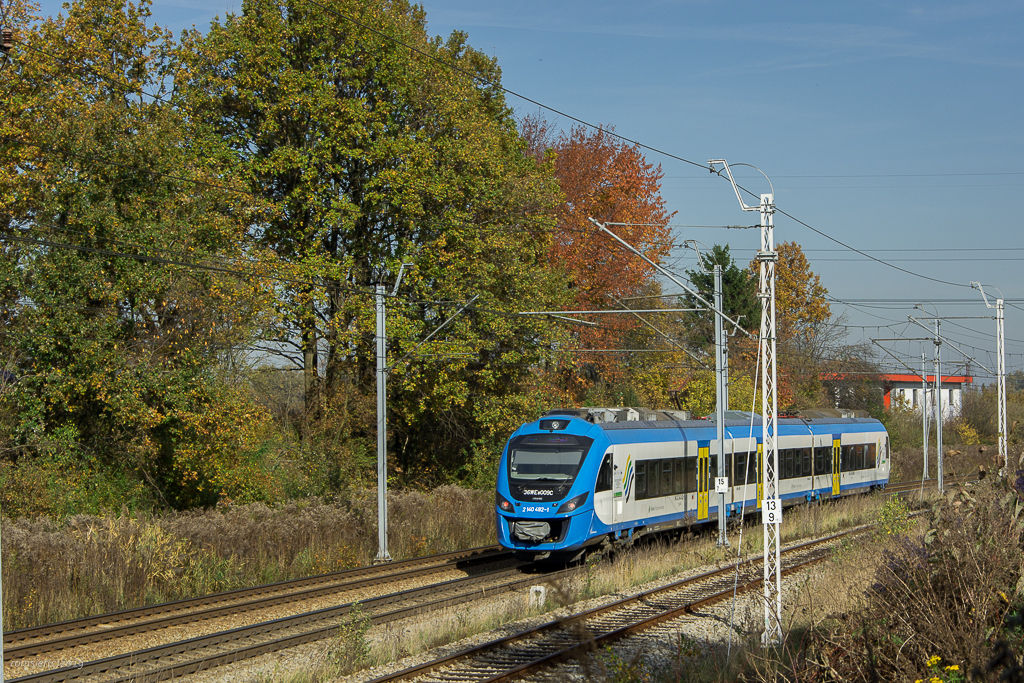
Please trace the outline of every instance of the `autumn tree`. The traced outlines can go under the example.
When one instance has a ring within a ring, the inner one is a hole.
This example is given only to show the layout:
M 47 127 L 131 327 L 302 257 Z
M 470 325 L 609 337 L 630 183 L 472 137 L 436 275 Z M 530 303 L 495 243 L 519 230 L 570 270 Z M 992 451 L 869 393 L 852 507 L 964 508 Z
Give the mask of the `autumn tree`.
M 841 353 L 843 332 L 832 320 L 826 289 L 821 283 L 820 276 L 813 272 L 800 246 L 794 242 L 783 242 L 777 246 L 778 258 L 776 266 L 776 327 L 779 405 L 787 409 L 797 409 L 828 404 L 828 397 L 824 396 L 821 375 L 830 359 Z M 757 273 L 759 265 L 755 259 L 749 266 L 751 272 Z M 754 348 L 747 353 L 748 365 L 756 360 L 752 355 Z
M 91 497 L 89 505 L 119 505 L 130 498 L 177 506 L 216 502 L 220 496 L 257 497 L 267 471 L 247 456 L 259 447 L 261 412 L 244 390 L 220 375 L 223 353 L 246 341 L 257 288 L 233 273 L 243 255 L 237 250 L 239 224 L 232 217 L 247 208 L 235 189 L 221 184 L 190 144 L 186 121 L 168 103 L 175 65 L 170 34 L 148 24 L 148 5 L 98 0 L 80 0 L 65 6 L 67 15 L 23 22 L 14 28 L 17 40 L 0 89 L 0 104 L 6 112 L 0 158 L 0 262 L 4 323 L 0 342 L 16 363 L 16 382 L 7 395 L 18 413 L 5 473 L 7 484 L 16 485 L 17 472 L 32 468 L 49 482 L 45 495 Z
M 529 144 L 529 152 L 538 163 L 551 163 L 564 197 L 557 209 L 558 222 L 548 255 L 551 265 L 565 273 L 571 298 L 566 308 L 586 310 L 633 307 L 635 302 L 627 300 L 645 296 L 657 303 L 658 288 L 654 270 L 642 260 L 624 250 L 608 236 L 597 231 L 590 219 L 613 224 L 609 228 L 652 260 L 659 263 L 672 249 L 671 233 L 667 225 L 673 214 L 667 211 L 661 192 L 662 169 L 648 162 L 638 147 L 626 144 L 613 135 L 610 129 L 591 130 L 579 124 L 555 136 L 546 120 L 533 115 L 522 122 L 522 131 Z M 625 340 L 643 344 L 655 338 L 633 316 L 603 316 L 597 326 L 573 329 L 576 349 L 626 349 Z M 591 356 L 579 364 L 591 383 L 601 378 L 616 381 L 629 359 L 628 355 Z
M 278 360 L 304 373 L 305 416 L 300 429 L 309 460 L 323 459 L 323 448 L 340 461 L 372 442 L 377 424 L 373 412 L 374 354 L 373 287 L 394 284 L 401 263 L 411 263 L 397 297 L 388 299 L 391 437 L 402 472 L 429 472 L 442 480 L 460 469 L 479 440 L 491 444 L 510 430 L 521 388 L 552 343 L 548 322 L 516 316 L 519 310 L 560 304 L 559 280 L 546 263 L 555 187 L 550 171 L 529 162 L 500 87 L 500 73 L 494 60 L 469 46 L 458 31 L 445 40 L 427 37 L 424 9 L 401 0 L 276 1 L 245 0 L 241 13 L 213 23 L 207 36 L 188 37 L 188 108 L 218 141 L 208 154 L 230 160 L 232 172 L 267 203 L 251 220 L 248 235 L 254 243 L 273 252 L 278 268 L 294 275 L 278 287 Z M 417 345 L 475 295 L 479 298 L 423 347 Z

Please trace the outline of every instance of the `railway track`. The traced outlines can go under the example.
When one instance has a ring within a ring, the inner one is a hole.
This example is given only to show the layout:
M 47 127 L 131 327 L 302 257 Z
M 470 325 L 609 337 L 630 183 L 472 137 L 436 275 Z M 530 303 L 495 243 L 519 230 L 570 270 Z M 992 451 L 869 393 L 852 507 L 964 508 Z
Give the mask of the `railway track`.
M 493 546 L 338 572 L 320 576 L 239 590 L 10 632 L 5 634 L 4 660 L 9 678 L 11 673 L 39 668 L 35 661 L 51 652 L 60 654 L 48 656 L 46 661 L 72 662 L 82 658 L 76 650 L 94 644 L 164 629 L 269 609 L 279 606 L 301 607 L 301 603 L 410 581 L 419 582 L 430 581 L 430 575 L 449 573 L 453 570 L 478 572 L 474 575 L 440 584 L 483 586 L 486 591 L 489 583 L 501 582 L 516 570 L 503 568 L 522 564 L 513 561 L 510 554 Z M 379 596 L 362 604 L 388 604 L 390 598 L 397 600 L 415 599 L 416 589 Z M 72 680 L 77 676 L 46 671 L 22 677 L 17 680 Z M 337 607 L 309 612 L 329 616 L 332 609 L 344 611 L 353 603 L 345 602 Z M 426 589 L 439 585 L 435 579 Z M 287 621 L 277 619 L 266 623 Z
M 739 574 L 738 592 L 746 592 L 760 585 L 763 571 L 762 563 L 745 560 L 590 610 L 557 620 L 426 663 L 374 679 L 369 683 L 381 683 L 414 679 L 425 682 L 494 682 L 516 679 L 550 666 L 593 652 L 612 642 L 655 627 L 731 597 L 738 566 Z M 827 557 L 839 539 L 864 532 L 865 526 L 789 547 L 782 552 L 784 575 L 799 571 Z
M 568 576 L 578 570 L 567 570 L 539 576 L 523 576 L 518 569 L 498 569 L 467 577 L 275 619 L 101 659 L 32 674 L 13 679 L 22 682 L 79 680 L 86 677 L 96 681 L 163 680 L 337 635 L 338 627 L 358 616 L 373 625 L 391 622 L 485 597 Z M 60 651 L 66 663 L 76 647 L 163 628 L 247 612 L 421 577 L 450 568 L 481 568 L 510 559 L 496 546 L 365 568 L 231 592 L 13 632 L 5 634 L 4 662 L 19 661 L 28 664 L 41 654 Z M 888 486 L 887 493 L 918 492 L 921 482 L 906 482 Z M 703 581 L 721 572 L 703 574 Z M 690 601 L 687 609 L 693 609 L 698 603 Z M 949 484 L 959 483 L 951 476 Z
M 886 493 L 897 494 L 927 492 L 931 492 L 937 489 L 937 479 L 932 479 L 923 481 L 919 480 L 889 484 L 884 490 Z M 952 486 L 978 480 L 977 474 L 972 474 L 967 475 L 951 476 L 945 477 L 945 484 L 947 488 Z
M 10 679 L 19 682 L 51 682 L 87 679 L 101 682 L 156 681 L 165 680 L 276 651 L 336 636 L 339 628 L 354 619 L 366 619 L 373 625 L 382 624 L 496 595 L 538 583 L 536 575 L 525 575 L 517 568 L 503 569 L 390 594 L 254 624 L 221 632 Z M 574 569 L 546 575 L 546 577 L 571 573 Z
M 4 632 L 4 661 L 16 660 L 102 641 L 230 615 L 234 615 L 361 589 L 425 576 L 449 569 L 467 569 L 511 560 L 511 554 L 494 546 L 412 559 L 397 563 L 358 568 L 322 575 L 215 594 L 25 629 Z

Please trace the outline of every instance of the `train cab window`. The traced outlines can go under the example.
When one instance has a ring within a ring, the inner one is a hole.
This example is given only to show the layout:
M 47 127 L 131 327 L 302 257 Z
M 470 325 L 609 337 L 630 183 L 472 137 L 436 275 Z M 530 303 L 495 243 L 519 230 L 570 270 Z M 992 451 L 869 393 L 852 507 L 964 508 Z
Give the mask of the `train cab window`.
M 801 463 L 801 476 L 807 477 L 812 475 L 812 465 L 811 448 L 804 448 L 800 449 Z
M 612 464 L 612 453 L 607 453 L 604 457 L 596 481 L 595 492 L 600 492 L 612 490 L 613 481 Z
M 676 494 L 682 494 L 686 493 L 685 487 L 684 468 L 684 458 L 676 458 L 672 460 L 673 466 L 673 492 Z
M 642 500 L 647 498 L 647 461 L 639 461 L 636 463 L 635 486 L 636 484 L 635 500 Z
M 697 492 L 697 458 L 684 458 L 685 468 L 685 472 L 686 492 Z
M 674 494 L 673 485 L 673 461 L 670 459 L 661 460 L 662 475 L 661 484 L 661 495 L 665 496 Z

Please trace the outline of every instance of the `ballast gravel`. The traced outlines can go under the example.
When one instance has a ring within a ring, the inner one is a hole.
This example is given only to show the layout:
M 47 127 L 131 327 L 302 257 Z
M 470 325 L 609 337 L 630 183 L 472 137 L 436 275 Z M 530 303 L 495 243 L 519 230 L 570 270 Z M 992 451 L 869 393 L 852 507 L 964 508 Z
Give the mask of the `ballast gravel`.
M 529 612 L 530 590 L 507 593 L 414 618 L 370 628 L 365 640 L 371 650 L 380 648 L 397 650 L 395 661 L 335 679 L 322 679 L 324 662 L 335 655 L 328 643 L 316 642 L 176 679 L 193 683 L 269 683 L 289 680 L 294 674 L 319 672 L 313 680 L 343 683 L 362 683 L 511 635 L 553 620 L 601 606 L 705 572 L 709 565 L 547 612 L 516 620 L 454 642 L 403 657 L 398 644 L 430 634 L 457 632 L 459 627 L 491 615 Z M 522 679 L 537 681 L 589 681 L 605 679 L 610 670 L 641 665 L 646 672 L 677 671 L 687 658 L 700 657 L 711 649 L 737 648 L 758 638 L 764 615 L 761 594 L 753 592 L 665 623 L 658 627 L 622 640 L 603 651 L 577 662 L 563 664 Z M 787 593 L 797 580 L 797 575 L 782 582 Z M 538 585 L 544 584 L 543 575 L 538 575 Z

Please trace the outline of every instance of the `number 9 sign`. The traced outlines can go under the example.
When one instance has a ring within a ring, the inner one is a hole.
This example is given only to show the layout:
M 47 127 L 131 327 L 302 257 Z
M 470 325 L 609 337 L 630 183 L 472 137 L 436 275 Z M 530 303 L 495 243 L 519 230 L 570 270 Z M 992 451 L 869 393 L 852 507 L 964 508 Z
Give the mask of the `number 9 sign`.
M 781 524 L 782 520 L 782 504 L 780 499 L 777 498 L 773 499 L 765 499 L 762 503 L 762 520 L 764 525 L 768 525 Z

